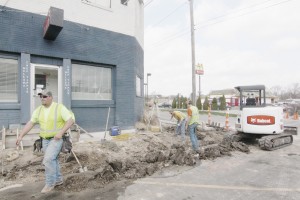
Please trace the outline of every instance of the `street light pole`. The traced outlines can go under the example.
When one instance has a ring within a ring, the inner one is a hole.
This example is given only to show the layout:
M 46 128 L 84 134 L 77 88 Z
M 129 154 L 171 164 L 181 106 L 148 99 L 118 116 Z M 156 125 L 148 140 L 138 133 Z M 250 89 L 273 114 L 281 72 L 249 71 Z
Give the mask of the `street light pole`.
M 145 84 L 144 82 L 144 96 L 146 103 L 147 101 L 147 87 L 148 87 L 146 82 Z
M 147 73 L 147 85 L 146 96 L 147 102 L 148 100 L 148 93 L 149 89 L 148 91 L 149 87 L 148 77 L 151 76 L 151 73 Z

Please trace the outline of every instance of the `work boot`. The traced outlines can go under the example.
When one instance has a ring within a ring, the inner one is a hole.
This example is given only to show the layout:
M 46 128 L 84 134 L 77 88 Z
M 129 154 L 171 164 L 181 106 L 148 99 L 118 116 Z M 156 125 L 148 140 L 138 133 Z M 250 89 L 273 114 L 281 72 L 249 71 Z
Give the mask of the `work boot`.
M 201 155 L 205 153 L 205 149 L 202 147 L 200 147 L 199 152 L 200 156 Z
M 54 187 L 57 186 L 62 185 L 63 184 L 63 180 L 59 180 L 61 181 L 57 181 L 54 186 Z
M 193 156 L 194 158 L 198 158 L 199 160 L 199 155 L 200 157 L 199 153 L 194 153 Z
M 54 188 L 54 186 L 51 186 L 45 185 L 41 192 L 42 193 L 46 193 L 51 192 Z

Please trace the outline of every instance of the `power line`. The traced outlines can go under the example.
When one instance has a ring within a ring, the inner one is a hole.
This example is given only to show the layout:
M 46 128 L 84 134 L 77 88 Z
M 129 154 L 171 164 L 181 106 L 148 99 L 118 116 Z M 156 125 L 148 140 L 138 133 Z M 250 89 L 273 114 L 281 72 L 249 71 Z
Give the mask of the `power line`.
M 160 43 L 165 41 L 166 40 L 172 40 L 172 38 L 176 38 L 181 37 L 189 32 L 189 30 L 187 30 L 187 27 L 185 27 L 181 29 L 177 33 L 169 35 L 170 36 L 167 36 L 163 39 L 153 44 L 153 46 L 159 46 Z M 156 26 L 166 19 L 185 4 L 187 3 L 186 0 L 185 2 L 181 4 L 173 10 L 163 18 L 159 21 L 153 25 L 151 26 Z
M 6 7 L 7 3 L 11 0 L 7 0 L 3 6 L 2 7 L 2 8 Z
M 144 7 L 147 7 L 151 2 L 152 4 L 153 0 L 149 0 L 147 3 L 146 1 Z
M 230 20 L 246 15 L 259 11 L 263 9 L 266 9 L 271 7 L 276 6 L 280 4 L 286 3 L 293 0 L 287 0 L 285 1 L 279 2 L 275 4 L 270 5 L 253 11 L 247 12 L 243 14 L 230 18 L 228 18 L 224 20 L 213 23 L 200 25 L 201 26 L 197 25 L 198 28 L 202 28 L 213 25 Z M 177 38 L 181 37 L 189 32 L 189 29 L 188 31 L 186 27 L 184 30 L 184 32 L 182 31 L 176 33 L 157 42 L 152 45 L 155 46 L 160 46 L 165 43 L 167 43 Z M 239 9 L 237 10 L 241 10 L 253 7 L 264 4 L 265 3 L 273 0 L 269 0 L 264 2 L 263 3 L 251 5 L 251 6 Z M 228 15 L 230 14 L 226 14 L 226 15 L 219 16 L 215 18 L 210 19 L 205 22 L 207 22 L 211 21 L 215 19 L 223 17 Z
M 0 12 L 1 12 L 5 11 L 3 9 L 6 7 L 7 3 L 11 0 L 7 0 L 4 4 L 0 10 Z
M 250 11 L 236 16 L 234 17 L 228 18 L 224 20 L 213 23 L 208 24 L 204 24 L 200 26 L 197 27 L 202 28 L 213 25 L 224 22 L 234 19 L 238 18 L 239 17 L 243 16 L 259 11 L 263 9 L 266 9 L 271 7 L 276 6 L 280 4 L 286 3 L 290 1 L 293 1 L 291 0 L 285 0 L 287 1 L 278 2 L 280 3 L 273 4 L 269 6 L 254 10 L 255 11 Z
M 168 14 L 159 21 L 153 25 L 151 26 L 156 26 L 162 22 L 174 13 L 175 13 L 175 11 L 182 7 L 185 3 L 186 5 L 186 2 L 184 2 L 184 3 L 175 8 L 175 9 Z
M 268 0 L 266 1 L 265 1 L 261 3 L 254 4 L 243 8 L 235 9 L 233 10 L 235 14 L 236 13 L 239 12 L 239 11 L 254 7 L 261 5 L 267 3 L 265 2 L 274 1 L 272 0 Z M 207 21 L 205 22 L 210 21 L 217 19 L 222 18 L 229 15 L 232 15 L 233 13 L 226 13 L 228 14 L 224 14 L 210 19 L 206 20 Z M 194 25 L 197 26 L 197 24 L 200 24 L 198 23 Z
M 162 39 L 164 40 L 159 41 L 156 43 L 155 43 L 151 45 L 155 47 L 160 46 L 164 44 L 174 40 L 175 39 L 179 38 L 189 33 L 191 31 L 189 30 L 185 30 L 182 32 L 178 32 L 180 33 L 175 34 L 172 36 L 168 38 Z

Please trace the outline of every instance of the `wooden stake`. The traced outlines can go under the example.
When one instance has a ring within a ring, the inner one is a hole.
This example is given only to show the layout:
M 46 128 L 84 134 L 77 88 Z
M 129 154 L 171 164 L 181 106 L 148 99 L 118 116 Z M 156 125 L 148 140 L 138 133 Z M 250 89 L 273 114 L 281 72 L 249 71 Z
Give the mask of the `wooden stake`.
M 6 135 L 4 126 L 3 125 L 2 134 L 2 149 L 3 151 L 6 147 L 5 148 L 6 139 Z
M 4 162 L 3 164 L 4 160 L 3 162 L 4 158 L 3 160 L 4 155 L 5 143 L 5 129 L 3 125 L 2 134 L 2 143 L 1 158 L 1 165 L 2 169 L 1 170 L 3 176 L 4 172 Z
M 24 150 L 23 147 L 23 143 L 21 139 L 20 143 L 22 152 Z M 17 127 L 17 139 L 19 136 L 19 129 Z M 17 148 L 18 150 L 18 147 Z

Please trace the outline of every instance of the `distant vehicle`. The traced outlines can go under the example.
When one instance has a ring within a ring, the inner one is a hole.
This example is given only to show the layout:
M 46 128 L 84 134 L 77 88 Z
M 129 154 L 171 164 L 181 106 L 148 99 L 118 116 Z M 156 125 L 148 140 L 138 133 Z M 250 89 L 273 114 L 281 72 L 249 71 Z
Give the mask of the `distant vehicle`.
M 166 102 L 162 103 L 157 106 L 160 108 L 171 108 L 172 106 L 172 105 Z

